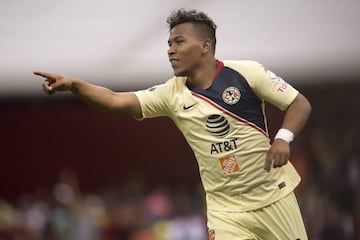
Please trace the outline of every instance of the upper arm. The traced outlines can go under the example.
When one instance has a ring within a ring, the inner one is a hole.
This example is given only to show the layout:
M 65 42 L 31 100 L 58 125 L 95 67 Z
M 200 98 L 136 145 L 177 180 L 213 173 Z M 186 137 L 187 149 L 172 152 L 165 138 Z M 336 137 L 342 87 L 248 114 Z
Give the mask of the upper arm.
M 117 92 L 119 93 L 115 93 L 113 100 L 112 106 L 111 107 L 114 112 L 123 113 L 138 119 L 142 118 L 141 108 L 140 103 L 135 93 L 131 92 Z
M 298 93 L 296 97 L 289 107 L 290 108 L 294 109 L 296 111 L 301 115 L 309 115 L 312 109 L 310 102 L 308 100 L 303 94 L 299 93 Z
M 139 106 L 139 110 L 141 113 L 137 115 L 137 119 L 140 120 L 144 118 L 151 118 L 165 116 L 170 116 L 172 113 L 172 109 L 171 104 L 172 100 L 175 96 L 173 90 L 173 84 L 166 83 L 164 84 L 159 84 L 145 90 L 136 91 L 134 93 L 138 100 Z
M 258 97 L 268 102 L 282 110 L 286 110 L 299 93 L 296 89 L 289 84 L 280 77 L 279 77 L 269 70 L 268 70 L 258 63 L 252 63 L 252 66 L 248 69 L 250 73 L 248 74 L 249 76 L 247 79 L 250 85 Z

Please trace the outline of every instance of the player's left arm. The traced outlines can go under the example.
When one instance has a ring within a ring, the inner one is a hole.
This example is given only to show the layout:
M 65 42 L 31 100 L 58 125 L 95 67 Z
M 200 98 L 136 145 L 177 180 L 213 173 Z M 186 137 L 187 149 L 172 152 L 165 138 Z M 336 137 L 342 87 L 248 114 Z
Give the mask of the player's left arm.
M 301 130 L 304 126 L 308 119 L 311 112 L 311 105 L 307 99 L 299 92 L 295 98 L 286 110 L 285 114 L 281 128 L 282 133 L 279 134 L 283 136 L 275 137 L 275 138 L 267 154 L 265 162 L 265 170 L 270 171 L 271 167 L 277 168 L 282 166 L 286 164 L 289 158 L 290 154 L 290 142 L 292 137 L 291 135 L 292 133 L 294 138 Z
M 252 61 L 248 61 L 239 70 L 246 78 L 250 86 L 258 97 L 264 101 L 273 105 L 285 112 L 285 114 L 281 128 L 275 138 L 267 154 L 264 167 L 265 170 L 270 171 L 271 167 L 277 168 L 283 166 L 288 162 L 290 154 L 290 141 L 299 133 L 306 123 L 311 111 L 311 105 L 307 99 L 292 86 L 259 63 Z

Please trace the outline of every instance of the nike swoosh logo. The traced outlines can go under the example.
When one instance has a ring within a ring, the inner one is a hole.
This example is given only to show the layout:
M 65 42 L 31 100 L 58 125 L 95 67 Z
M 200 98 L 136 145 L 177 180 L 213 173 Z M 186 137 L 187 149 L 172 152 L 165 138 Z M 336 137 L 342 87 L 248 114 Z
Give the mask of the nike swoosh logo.
M 193 104 L 188 106 L 184 105 L 183 106 L 183 110 L 187 110 L 191 108 L 197 104 L 195 103 Z

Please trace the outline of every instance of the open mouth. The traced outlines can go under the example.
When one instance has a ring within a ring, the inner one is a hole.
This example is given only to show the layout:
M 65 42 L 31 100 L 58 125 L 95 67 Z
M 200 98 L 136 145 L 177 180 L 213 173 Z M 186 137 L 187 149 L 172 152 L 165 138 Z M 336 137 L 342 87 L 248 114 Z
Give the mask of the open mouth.
M 172 67 L 174 67 L 179 64 L 177 63 L 180 62 L 176 59 L 171 59 L 169 60 L 170 62 Z

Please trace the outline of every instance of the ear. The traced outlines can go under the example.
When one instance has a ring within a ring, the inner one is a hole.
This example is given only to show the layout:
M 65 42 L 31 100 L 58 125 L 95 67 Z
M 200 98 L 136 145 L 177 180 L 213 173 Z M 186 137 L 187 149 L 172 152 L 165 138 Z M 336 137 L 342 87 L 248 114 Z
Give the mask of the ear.
M 211 39 L 205 39 L 203 42 L 202 46 L 204 54 L 206 52 L 207 52 L 211 51 L 212 45 L 211 41 L 209 40 Z

